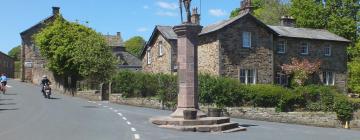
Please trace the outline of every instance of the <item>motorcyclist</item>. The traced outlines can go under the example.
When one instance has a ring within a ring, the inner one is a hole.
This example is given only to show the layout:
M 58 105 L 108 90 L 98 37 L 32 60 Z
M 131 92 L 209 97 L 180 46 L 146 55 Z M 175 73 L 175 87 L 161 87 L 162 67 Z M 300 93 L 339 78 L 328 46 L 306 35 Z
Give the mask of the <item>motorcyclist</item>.
M 50 85 L 51 83 L 49 79 L 48 79 L 46 75 L 44 75 L 42 76 L 41 85 L 41 91 L 43 94 L 44 96 L 45 94 L 44 86 L 46 85 Z
M 5 73 L 2 73 L 0 79 L 1 84 L 1 88 L 5 88 L 7 84 L 7 78 Z

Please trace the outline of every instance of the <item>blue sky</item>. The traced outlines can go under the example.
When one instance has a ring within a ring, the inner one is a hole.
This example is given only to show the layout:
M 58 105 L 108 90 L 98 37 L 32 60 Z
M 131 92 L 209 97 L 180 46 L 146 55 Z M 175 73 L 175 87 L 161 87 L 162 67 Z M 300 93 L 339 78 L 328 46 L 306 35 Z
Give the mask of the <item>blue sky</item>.
M 0 51 L 7 53 L 12 48 L 22 43 L 21 41 L 19 33 L 32 26 L 52 14 L 51 6 L 57 6 L 61 7 L 60 11 L 65 18 L 70 21 L 74 21 L 78 20 L 82 23 L 89 22 L 87 25 L 95 30 L 104 34 L 116 34 L 116 32 L 121 32 L 123 37 L 125 40 L 137 35 L 141 36 L 147 41 L 155 25 L 176 25 L 180 23 L 180 19 L 178 7 L 178 0 L 2 0 L 0 3 Z M 240 6 L 240 0 L 202 0 L 201 13 L 202 15 L 201 24 L 205 26 L 228 18 L 231 10 Z M 200 7 L 200 0 L 193 0 L 193 6 L 197 6 Z

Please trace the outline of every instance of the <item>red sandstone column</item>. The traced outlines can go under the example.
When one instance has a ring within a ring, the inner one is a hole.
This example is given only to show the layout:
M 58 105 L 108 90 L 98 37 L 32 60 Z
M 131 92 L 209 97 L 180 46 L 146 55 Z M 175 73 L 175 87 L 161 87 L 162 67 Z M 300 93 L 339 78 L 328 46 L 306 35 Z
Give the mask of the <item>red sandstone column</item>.
M 198 117 L 205 117 L 205 114 L 199 111 L 198 100 L 198 77 L 197 56 L 198 34 L 202 31 L 202 26 L 195 24 L 188 23 L 184 23 L 184 24 L 177 26 L 173 28 L 178 37 L 177 44 L 178 54 L 177 58 L 178 66 L 178 82 L 179 86 L 178 103 L 177 110 L 169 116 L 177 118 L 183 118 L 183 110 L 194 110 L 198 111 L 197 114 Z

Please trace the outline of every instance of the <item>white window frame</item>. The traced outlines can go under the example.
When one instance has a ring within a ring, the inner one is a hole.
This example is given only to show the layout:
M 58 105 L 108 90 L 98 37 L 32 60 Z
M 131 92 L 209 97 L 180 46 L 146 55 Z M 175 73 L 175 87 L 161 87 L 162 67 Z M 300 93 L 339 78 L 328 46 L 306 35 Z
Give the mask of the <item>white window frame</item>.
M 150 47 L 147 51 L 147 63 L 149 66 L 152 62 L 151 57 L 151 50 Z
M 240 82 L 241 82 L 241 78 L 245 78 L 245 81 L 243 82 L 242 83 L 247 84 L 245 85 L 252 84 L 256 84 L 257 78 L 257 73 L 256 69 L 240 69 L 239 72 L 239 78 Z M 241 73 L 243 71 L 245 71 L 245 76 L 242 76 Z M 254 78 L 252 80 L 250 79 L 252 82 L 249 83 L 249 79 L 250 77 Z M 252 76 L 248 74 L 252 71 L 253 72 L 253 76 Z
M 335 84 L 335 73 L 331 71 L 324 71 L 323 74 L 323 83 L 326 85 L 330 86 L 334 86 Z M 331 74 L 332 78 L 332 81 L 329 81 L 330 77 Z
M 245 48 L 251 48 L 252 42 L 251 35 L 252 37 L 251 32 L 246 32 L 245 30 L 242 34 L 242 39 L 243 43 L 242 47 Z M 247 37 L 249 38 L 246 38 Z
M 324 56 L 331 56 L 332 54 L 332 49 L 330 45 L 328 47 L 327 45 L 324 49 Z M 327 51 L 328 48 L 328 53 Z
M 163 43 L 161 40 L 158 44 L 158 56 L 160 57 L 164 55 L 163 48 Z
M 303 42 L 302 44 L 301 42 L 300 50 L 300 54 L 304 55 L 308 55 L 309 53 L 309 43 Z M 303 52 L 303 48 L 306 48 L 306 52 Z M 305 45 L 307 46 L 304 46 Z
M 287 44 L 286 40 L 281 40 L 278 42 L 277 49 L 276 50 L 278 54 L 282 54 L 286 53 L 286 48 Z M 278 48 L 283 48 L 281 49 L 283 51 L 280 51 L 280 49 Z

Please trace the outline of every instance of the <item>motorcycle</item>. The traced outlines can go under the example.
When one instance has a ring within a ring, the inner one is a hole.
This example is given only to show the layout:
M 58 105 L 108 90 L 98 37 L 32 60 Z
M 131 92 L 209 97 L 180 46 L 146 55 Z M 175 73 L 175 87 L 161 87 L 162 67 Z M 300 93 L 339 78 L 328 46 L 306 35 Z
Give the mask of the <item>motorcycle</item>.
M 46 98 L 50 99 L 51 97 L 50 98 L 51 92 L 51 88 L 49 84 L 45 84 L 43 88 L 44 89 L 43 93 L 45 98 Z

